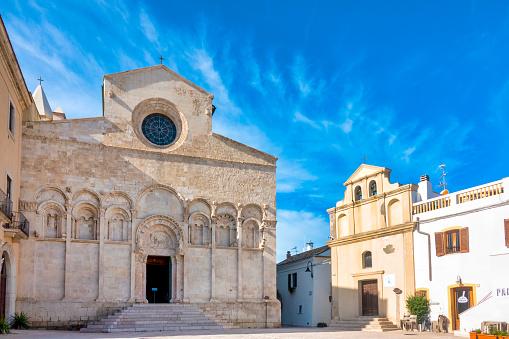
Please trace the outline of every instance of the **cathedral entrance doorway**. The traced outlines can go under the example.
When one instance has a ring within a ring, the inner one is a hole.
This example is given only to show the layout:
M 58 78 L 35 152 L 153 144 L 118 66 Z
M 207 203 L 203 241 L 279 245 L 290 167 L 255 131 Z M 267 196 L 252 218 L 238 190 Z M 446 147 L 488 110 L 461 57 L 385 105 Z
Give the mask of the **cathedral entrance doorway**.
M 146 266 L 146 298 L 149 303 L 169 303 L 171 300 L 172 292 L 172 267 L 170 257 L 166 256 L 148 256 Z

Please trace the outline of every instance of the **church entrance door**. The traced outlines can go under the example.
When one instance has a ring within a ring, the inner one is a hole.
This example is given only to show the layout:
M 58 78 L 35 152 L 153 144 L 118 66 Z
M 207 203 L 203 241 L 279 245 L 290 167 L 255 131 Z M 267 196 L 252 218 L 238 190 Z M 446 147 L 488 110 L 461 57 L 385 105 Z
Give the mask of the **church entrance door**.
M 169 256 L 148 256 L 146 266 L 146 298 L 149 303 L 169 303 L 171 300 L 172 283 L 171 285 L 172 275 L 172 270 L 171 261 Z

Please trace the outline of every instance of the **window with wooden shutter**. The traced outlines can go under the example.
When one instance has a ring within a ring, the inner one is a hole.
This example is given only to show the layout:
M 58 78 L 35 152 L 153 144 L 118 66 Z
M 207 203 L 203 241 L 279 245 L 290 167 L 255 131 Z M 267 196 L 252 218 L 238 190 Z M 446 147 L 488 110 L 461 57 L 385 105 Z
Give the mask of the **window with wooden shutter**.
M 469 251 L 469 231 L 468 227 L 467 227 L 460 229 L 460 252 L 463 253 L 468 253 Z
M 442 232 L 437 232 L 436 231 L 435 236 L 436 255 L 438 257 L 445 255 L 444 237 L 444 233 Z
M 505 243 L 508 248 L 509 246 L 509 219 L 505 219 L 504 221 L 505 235 Z

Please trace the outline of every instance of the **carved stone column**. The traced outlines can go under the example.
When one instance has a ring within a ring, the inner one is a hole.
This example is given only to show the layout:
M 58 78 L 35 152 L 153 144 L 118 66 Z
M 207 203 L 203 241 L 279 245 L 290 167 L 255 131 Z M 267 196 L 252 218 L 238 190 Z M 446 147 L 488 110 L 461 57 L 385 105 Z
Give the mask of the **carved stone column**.
M 64 275 L 64 299 L 68 299 L 71 298 L 70 291 L 69 292 L 70 284 L 70 274 L 71 276 L 70 267 L 71 246 L 72 226 L 72 213 L 70 204 L 67 203 L 65 206 L 66 214 L 66 223 L 65 252 Z
M 242 272 L 242 227 L 243 219 L 241 216 L 242 205 L 238 203 L 237 214 L 237 270 L 237 300 L 239 301 L 243 299 L 243 294 L 242 289 L 243 291 Z
M 99 242 L 99 251 L 98 258 L 99 256 L 98 269 L 98 294 L 97 301 L 104 301 L 104 238 L 106 231 L 105 208 L 100 208 L 99 225 L 99 229 L 97 233 Z
M 216 208 L 217 206 L 215 202 L 212 202 L 211 221 L 211 233 L 210 256 L 210 263 L 211 267 L 210 284 L 210 302 L 216 302 L 215 281 L 215 262 L 216 240 L 216 224 L 217 220 L 216 213 Z
M 147 255 L 140 251 L 135 254 L 135 263 L 136 267 L 135 269 L 136 273 L 135 278 L 135 284 L 136 288 L 135 297 L 135 301 L 138 303 L 148 303 L 148 300 L 146 298 L 146 271 Z
M 136 209 L 131 209 L 131 221 L 130 223 L 131 227 L 128 231 L 128 240 L 130 240 L 130 296 L 129 301 L 132 302 L 136 300 L 135 289 L 135 274 L 136 256 L 135 252 L 136 246 L 136 241 L 134 233 L 137 225 L 136 220 Z

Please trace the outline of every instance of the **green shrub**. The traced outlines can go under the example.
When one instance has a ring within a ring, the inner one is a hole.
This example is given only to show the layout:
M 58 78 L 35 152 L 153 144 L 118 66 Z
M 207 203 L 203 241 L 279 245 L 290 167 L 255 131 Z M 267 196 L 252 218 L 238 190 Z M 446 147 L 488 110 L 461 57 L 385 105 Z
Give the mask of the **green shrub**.
M 0 319 L 0 334 L 6 334 L 10 333 L 10 327 L 8 322 L 4 319 Z
M 417 323 L 422 324 L 424 320 L 429 316 L 430 310 L 429 303 L 426 297 L 421 296 L 417 296 L 408 296 L 406 300 L 406 306 L 411 315 L 417 315 Z
M 11 320 L 11 327 L 15 329 L 28 329 L 29 327 L 29 319 L 27 315 L 25 313 L 21 312 L 22 313 L 14 313 Z

